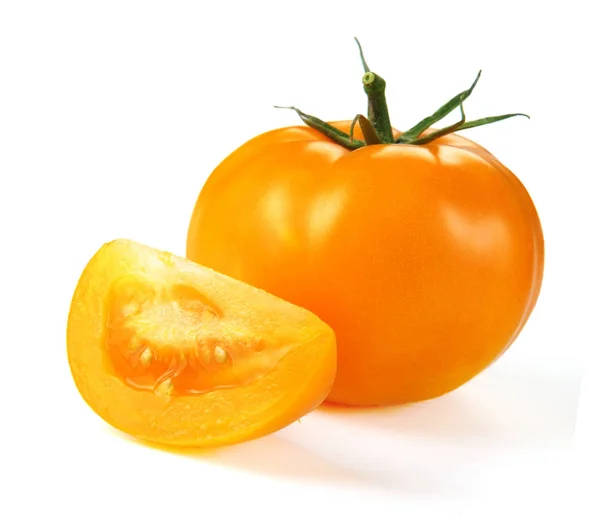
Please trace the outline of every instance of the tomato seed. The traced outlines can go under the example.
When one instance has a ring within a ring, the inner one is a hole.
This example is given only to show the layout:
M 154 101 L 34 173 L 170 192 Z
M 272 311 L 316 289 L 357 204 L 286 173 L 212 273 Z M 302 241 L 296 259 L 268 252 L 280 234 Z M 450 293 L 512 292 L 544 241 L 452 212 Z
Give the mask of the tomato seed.
M 154 356 L 153 355 L 152 350 L 147 347 L 141 352 L 139 360 L 142 366 L 147 367 L 149 366 L 152 361 Z
M 156 395 L 161 396 L 169 397 L 173 395 L 174 389 L 173 383 L 171 379 L 168 379 L 161 382 L 155 387 L 154 392 Z
M 214 347 L 214 358 L 216 363 L 221 364 L 225 364 L 227 360 L 229 355 L 228 354 L 223 348 L 218 345 Z

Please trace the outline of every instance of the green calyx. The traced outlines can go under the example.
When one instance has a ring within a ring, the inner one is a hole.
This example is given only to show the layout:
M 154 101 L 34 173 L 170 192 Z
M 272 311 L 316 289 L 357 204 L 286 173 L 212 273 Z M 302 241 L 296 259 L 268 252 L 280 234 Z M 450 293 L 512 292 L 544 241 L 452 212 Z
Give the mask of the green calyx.
M 365 72 L 362 78 L 363 88 L 368 98 L 368 110 L 367 117 L 361 114 L 357 115 L 354 119 L 348 134 L 313 116 L 307 114 L 292 106 L 276 106 L 276 108 L 285 108 L 294 110 L 305 124 L 319 131 L 338 144 L 350 150 L 354 150 L 371 144 L 405 144 L 422 145 L 427 144 L 447 134 L 500 121 L 517 116 L 530 117 L 526 114 L 516 113 L 493 116 L 470 121 L 466 121 L 463 105 L 464 101 L 470 96 L 478 82 L 481 75 L 481 70 L 471 86 L 448 101 L 436 111 L 396 138 L 394 138 L 385 95 L 386 83 L 384 79 L 370 70 L 366 62 L 360 42 L 355 38 L 358 45 L 362 64 Z M 428 129 L 456 109 L 460 109 L 461 119 L 453 124 L 432 132 L 425 134 Z M 365 140 L 354 139 L 353 131 L 358 122 Z

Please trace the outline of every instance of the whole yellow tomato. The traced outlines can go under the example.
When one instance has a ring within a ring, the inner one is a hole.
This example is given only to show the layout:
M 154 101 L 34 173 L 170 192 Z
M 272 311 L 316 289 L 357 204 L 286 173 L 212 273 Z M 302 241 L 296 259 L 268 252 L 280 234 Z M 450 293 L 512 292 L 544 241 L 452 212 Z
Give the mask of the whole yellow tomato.
M 263 289 L 314 312 L 335 330 L 338 347 L 338 373 L 328 401 L 351 405 L 381 405 L 417 401 L 443 395 L 470 380 L 500 356 L 511 345 L 529 317 L 540 292 L 544 260 L 544 242 L 539 218 L 530 196 L 517 177 L 481 146 L 451 132 L 513 116 L 509 115 L 465 122 L 462 104 L 475 85 L 403 135 L 390 128 L 384 96 L 385 81 L 367 69 L 362 81 L 369 96 L 369 118 L 358 118 L 363 133 L 349 134 L 350 122 L 325 123 L 296 110 L 308 126 L 294 126 L 267 132 L 242 145 L 214 170 L 199 195 L 188 230 L 187 258 Z M 430 125 L 460 106 L 462 117 L 458 124 L 433 132 Z

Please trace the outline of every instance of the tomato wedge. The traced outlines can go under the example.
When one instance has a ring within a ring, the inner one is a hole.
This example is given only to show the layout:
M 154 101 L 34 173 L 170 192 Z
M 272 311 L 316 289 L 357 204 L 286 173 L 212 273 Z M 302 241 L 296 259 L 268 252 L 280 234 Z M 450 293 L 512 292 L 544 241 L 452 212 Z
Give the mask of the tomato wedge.
M 336 341 L 332 329 L 312 313 L 259 289 L 169 253 L 128 240 L 120 239 L 104 245 L 87 264 L 75 291 L 68 320 L 67 343 L 69 364 L 77 388 L 90 407 L 107 422 L 122 431 L 140 438 L 171 445 L 205 447 L 236 443 L 258 437 L 285 427 L 317 407 L 329 394 L 336 372 Z

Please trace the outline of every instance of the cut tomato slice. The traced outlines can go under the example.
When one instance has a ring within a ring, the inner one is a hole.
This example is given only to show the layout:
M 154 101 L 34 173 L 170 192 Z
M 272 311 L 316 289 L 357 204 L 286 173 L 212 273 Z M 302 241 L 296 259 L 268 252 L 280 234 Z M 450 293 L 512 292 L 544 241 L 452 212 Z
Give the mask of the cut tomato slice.
M 336 343 L 332 329 L 312 313 L 256 288 L 171 254 L 128 240 L 117 240 L 103 246 L 88 263 L 75 290 L 68 321 L 67 346 L 71 371 L 79 392 L 92 409 L 111 425 L 131 435 L 164 444 L 203 447 L 236 443 L 258 437 L 285 427 L 317 407 L 327 396 L 334 380 L 336 369 Z

